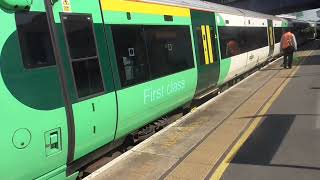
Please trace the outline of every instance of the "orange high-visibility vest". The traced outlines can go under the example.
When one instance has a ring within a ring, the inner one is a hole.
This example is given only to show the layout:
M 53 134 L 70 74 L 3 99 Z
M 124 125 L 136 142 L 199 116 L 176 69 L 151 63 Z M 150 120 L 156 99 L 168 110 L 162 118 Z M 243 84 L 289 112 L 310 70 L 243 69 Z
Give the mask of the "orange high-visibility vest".
M 294 47 L 294 45 L 293 34 L 291 32 L 287 32 L 283 35 L 283 39 L 281 47 L 283 49 L 285 49 L 289 47 Z

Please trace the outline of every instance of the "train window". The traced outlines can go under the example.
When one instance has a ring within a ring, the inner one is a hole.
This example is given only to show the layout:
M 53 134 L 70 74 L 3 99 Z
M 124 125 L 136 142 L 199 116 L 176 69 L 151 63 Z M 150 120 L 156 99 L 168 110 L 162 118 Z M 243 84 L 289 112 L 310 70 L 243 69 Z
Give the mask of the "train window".
M 246 27 L 248 28 L 243 28 L 244 34 L 245 34 L 244 37 L 246 41 L 245 51 L 250 51 L 258 49 L 264 47 L 268 46 L 268 36 L 267 27 Z
M 133 85 L 147 81 L 150 77 L 148 60 L 145 39 L 144 40 L 143 28 L 140 26 L 115 25 L 111 27 L 113 36 L 113 40 L 116 54 L 117 61 L 122 87 L 132 86 Z
M 243 48 L 245 43 L 243 38 L 242 32 L 242 28 L 240 27 L 219 27 L 218 31 L 219 33 L 220 49 L 221 55 L 221 59 L 225 59 L 234 56 L 239 55 L 239 54 L 244 52 Z
M 84 61 L 72 62 L 72 67 L 74 72 L 74 76 L 77 87 L 78 95 L 79 97 L 83 97 L 101 92 L 104 90 L 102 80 L 100 68 L 98 59 L 96 58 L 97 59 L 88 60 Z
M 196 27 L 197 38 L 198 42 L 198 47 L 199 53 L 198 51 L 200 64 L 201 65 L 205 64 L 205 58 L 204 51 L 203 40 L 201 27 L 199 26 L 200 27 Z
M 281 41 L 282 33 L 283 35 L 282 27 L 274 27 L 275 41 L 277 43 L 279 43 Z
M 79 99 L 80 98 L 104 92 L 104 87 L 100 68 L 99 59 L 97 52 L 95 38 L 94 34 L 92 18 L 90 15 L 81 15 L 63 14 L 62 17 L 67 44 L 69 49 L 69 53 L 71 60 L 73 72 L 74 77 L 78 95 Z
M 64 16 L 63 18 L 65 27 L 66 35 L 69 47 L 70 55 L 72 59 L 86 58 L 91 57 L 97 56 L 97 54 L 94 35 L 93 30 L 92 21 L 91 17 L 84 16 L 78 15 L 74 15 L 70 16 Z
M 193 54 L 190 31 L 189 27 L 185 26 L 146 26 L 145 29 L 150 65 L 151 74 L 152 78 L 156 78 L 161 77 L 183 71 L 194 67 Z
M 16 13 L 15 16 L 18 34 L 22 56 L 24 67 L 28 69 L 33 68 L 37 68 L 42 67 L 51 66 L 56 64 L 50 35 L 49 28 L 47 20 L 46 13 L 40 12 L 28 12 L 26 13 Z

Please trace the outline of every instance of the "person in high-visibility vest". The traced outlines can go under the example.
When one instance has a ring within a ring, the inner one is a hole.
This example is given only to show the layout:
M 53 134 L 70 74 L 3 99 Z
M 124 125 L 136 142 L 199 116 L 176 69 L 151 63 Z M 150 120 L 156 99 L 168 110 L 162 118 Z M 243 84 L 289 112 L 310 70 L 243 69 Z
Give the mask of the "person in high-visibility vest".
M 284 57 L 284 64 L 283 62 L 284 68 L 292 68 L 293 54 L 297 49 L 297 44 L 296 39 L 294 34 L 290 32 L 290 29 L 287 29 L 285 33 L 282 36 L 280 44 L 281 52 L 283 53 Z

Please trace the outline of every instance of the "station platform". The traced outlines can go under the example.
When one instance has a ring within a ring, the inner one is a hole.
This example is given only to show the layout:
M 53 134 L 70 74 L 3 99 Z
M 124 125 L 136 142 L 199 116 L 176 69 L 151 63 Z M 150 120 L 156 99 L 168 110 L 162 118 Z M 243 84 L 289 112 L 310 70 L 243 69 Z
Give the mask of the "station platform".
M 320 106 L 320 41 L 316 40 L 301 47 L 299 51 L 295 53 L 295 61 L 292 69 L 285 69 L 281 68 L 282 59 L 275 61 L 204 104 L 185 116 L 104 166 L 85 178 L 89 180 L 122 179 L 139 179 L 144 180 L 157 179 L 178 180 L 211 179 L 237 180 L 266 179 L 320 179 Z

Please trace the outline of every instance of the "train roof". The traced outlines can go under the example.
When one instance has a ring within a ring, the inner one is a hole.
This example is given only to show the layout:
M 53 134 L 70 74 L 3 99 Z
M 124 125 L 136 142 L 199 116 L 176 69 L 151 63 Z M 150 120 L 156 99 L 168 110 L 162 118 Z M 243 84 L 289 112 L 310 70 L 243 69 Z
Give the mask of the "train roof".
M 284 19 L 275 16 L 259 13 L 247 10 L 241 9 L 236 8 L 223 5 L 199 0 L 142 0 L 143 2 L 147 2 L 161 4 L 178 6 L 183 7 L 187 7 L 193 9 L 207 11 L 215 12 L 224 13 L 242 16 L 253 17 L 269 19 L 281 21 Z
M 250 17 L 256 17 L 268 19 L 274 20 L 283 21 L 284 19 L 274 16 L 266 14 L 256 12 L 242 9 L 238 9 L 238 10 L 243 12 L 245 16 Z

